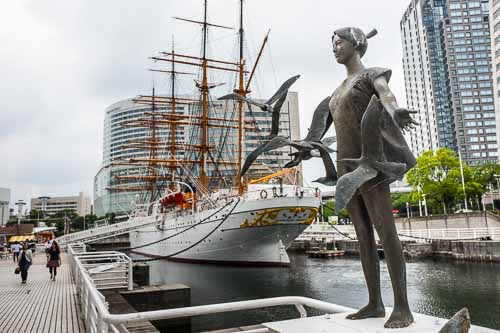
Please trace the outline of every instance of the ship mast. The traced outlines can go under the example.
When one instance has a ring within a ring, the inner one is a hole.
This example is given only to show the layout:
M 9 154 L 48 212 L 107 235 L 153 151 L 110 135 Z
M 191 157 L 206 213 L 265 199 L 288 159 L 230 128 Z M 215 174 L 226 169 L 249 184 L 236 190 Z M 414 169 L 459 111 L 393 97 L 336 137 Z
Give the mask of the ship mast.
M 202 66 L 202 83 L 200 88 L 202 93 L 202 118 L 201 122 L 202 138 L 200 156 L 200 180 L 202 188 L 207 189 L 206 166 L 207 140 L 207 105 L 208 95 L 207 72 L 206 45 L 207 43 L 207 0 L 204 0 L 204 16 L 203 25 Z
M 171 111 L 174 116 L 176 113 L 176 108 L 175 87 L 175 81 L 176 77 L 175 66 L 175 56 L 174 43 L 172 40 L 172 53 L 171 74 Z M 171 126 L 171 141 L 170 150 L 171 158 L 174 159 L 175 157 L 176 132 L 176 125 L 174 121 Z M 175 163 L 172 163 L 172 167 L 171 169 L 172 173 L 171 176 L 170 189 L 173 190 L 175 186 L 174 181 L 175 175 L 173 166 L 174 167 Z
M 157 172 L 156 168 L 157 166 L 156 162 L 157 158 L 157 144 L 152 144 L 150 149 L 151 163 L 151 172 L 152 178 L 150 183 L 151 189 L 151 202 L 155 200 L 156 193 L 157 177 Z M 156 121 L 155 98 L 155 88 L 153 85 L 152 92 L 152 113 L 151 136 L 151 142 L 156 143 Z
M 243 141 L 243 125 L 244 121 L 243 116 L 243 101 L 240 99 L 238 99 L 238 170 L 237 174 L 238 194 L 241 195 L 244 190 L 241 174 L 243 153 L 242 139 Z M 244 37 L 243 22 L 243 0 L 240 0 L 240 17 L 239 40 L 239 45 L 240 49 L 239 58 L 239 85 L 237 93 L 246 97 L 247 91 L 244 86 L 244 69 L 243 46 Z

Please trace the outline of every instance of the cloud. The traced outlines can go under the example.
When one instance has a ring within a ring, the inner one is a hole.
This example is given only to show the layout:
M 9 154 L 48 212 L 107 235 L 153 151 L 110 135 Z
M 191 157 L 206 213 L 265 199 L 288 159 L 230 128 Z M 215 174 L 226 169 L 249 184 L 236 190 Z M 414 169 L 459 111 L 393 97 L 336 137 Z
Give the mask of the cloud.
M 174 34 L 177 52 L 196 53 L 200 50 L 199 27 L 173 20 L 173 16 L 202 19 L 202 0 L 141 1 L 123 0 L 75 0 L 71 1 L 21 0 L 4 3 L 0 16 L 2 27 L 0 37 L 3 47 L 0 56 L 2 80 L 0 87 L 1 110 L 0 117 L 0 154 L 3 158 L 0 168 L 0 186 L 12 188 L 12 202 L 40 195 L 73 195 L 81 191 L 92 193 L 93 178 L 102 160 L 102 132 L 105 108 L 116 101 L 150 91 L 153 80 L 160 89 L 168 87 L 165 78 L 146 71 L 150 67 L 165 67 L 165 64 L 154 64 L 147 58 L 162 50 L 169 50 Z M 404 90 L 401 66 L 401 45 L 399 35 L 399 22 L 408 0 L 373 1 L 281 0 L 273 1 L 253 0 L 245 2 L 245 36 L 248 59 L 254 60 L 266 31 L 271 28 L 270 45 L 265 51 L 252 90 L 255 97 L 267 97 L 280 82 L 295 74 L 303 75 L 292 89 L 298 91 L 302 134 L 306 134 L 314 108 L 325 96 L 330 95 L 345 77 L 344 69 L 334 62 L 331 50 L 331 33 L 338 27 L 356 25 L 367 31 L 376 27 L 381 33 L 372 40 L 364 60 L 368 66 L 391 67 L 394 71 L 391 87 L 404 105 Z M 209 4 L 209 21 L 233 27 L 238 27 L 238 0 L 211 0 Z M 209 51 L 227 60 L 239 51 L 234 38 L 238 30 L 218 30 L 210 32 Z M 306 179 L 312 180 L 323 172 L 320 160 L 304 164 Z M 180 82 L 181 89 L 191 92 L 191 78 Z

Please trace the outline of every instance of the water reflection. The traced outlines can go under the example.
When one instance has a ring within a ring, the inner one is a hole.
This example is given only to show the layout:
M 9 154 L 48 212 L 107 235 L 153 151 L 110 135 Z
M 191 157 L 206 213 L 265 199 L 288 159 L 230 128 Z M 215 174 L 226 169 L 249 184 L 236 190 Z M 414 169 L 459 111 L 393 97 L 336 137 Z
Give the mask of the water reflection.
M 367 293 L 360 262 L 357 258 L 339 258 L 331 260 L 311 259 L 303 255 L 291 254 L 292 266 L 288 268 L 244 268 L 176 263 L 163 261 L 150 263 L 152 284 L 183 283 L 191 287 L 192 305 L 197 305 L 280 296 L 305 296 L 356 308 L 363 306 L 367 300 Z M 465 305 L 469 307 L 474 324 L 500 329 L 500 264 L 472 263 L 453 263 L 442 261 L 420 261 L 407 263 L 408 296 L 413 311 L 448 318 Z M 245 313 L 241 312 L 195 319 L 193 323 L 194 330 L 209 329 L 216 329 L 247 324 L 252 324 L 279 319 L 292 318 L 298 316 L 293 308 L 254 311 Z M 382 260 L 381 269 L 381 285 L 385 306 L 393 306 L 393 298 L 389 275 L 385 264 Z

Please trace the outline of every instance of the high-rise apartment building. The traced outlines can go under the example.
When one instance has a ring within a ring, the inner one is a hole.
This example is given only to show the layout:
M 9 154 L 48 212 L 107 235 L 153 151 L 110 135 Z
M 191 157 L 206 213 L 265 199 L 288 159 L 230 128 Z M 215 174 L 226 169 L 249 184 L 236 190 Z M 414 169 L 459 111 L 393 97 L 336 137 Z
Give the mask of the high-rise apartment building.
M 117 192 L 108 190 L 118 183 L 116 176 L 132 176 L 145 172 L 144 167 L 125 165 L 111 165 L 117 161 L 126 161 L 131 158 L 149 158 L 151 153 L 143 146 L 136 149 L 130 149 L 129 143 L 139 140 L 147 141 L 151 135 L 150 129 L 146 127 L 122 127 L 125 121 L 143 119 L 147 113 L 151 111 L 151 106 L 134 103 L 132 99 L 127 99 L 113 104 L 107 108 L 104 122 L 103 163 L 94 180 L 94 205 L 96 215 L 101 216 L 113 212 L 121 215 L 130 210 L 132 203 L 138 196 L 142 199 L 145 191 L 128 192 Z M 243 159 L 260 144 L 269 139 L 271 128 L 272 114 L 253 107 L 251 111 L 245 102 L 244 106 L 245 118 L 245 128 L 253 128 L 253 130 L 245 130 L 243 140 Z M 237 162 L 237 132 L 235 128 L 230 129 L 214 127 L 210 128 L 207 140 L 210 147 L 218 147 L 225 145 L 223 156 L 214 156 L 215 149 L 209 159 Z M 279 135 L 296 140 L 300 139 L 298 104 L 298 94 L 290 91 L 280 113 L 280 127 Z M 279 170 L 291 159 L 288 155 L 291 151 L 290 147 L 283 148 L 262 154 L 247 174 L 251 180 Z M 207 167 L 207 175 L 209 180 L 228 181 L 228 187 L 235 186 L 231 182 L 236 178 L 237 172 L 235 165 L 210 163 Z M 199 126 L 191 126 L 189 124 L 176 126 L 176 144 L 199 144 L 196 140 L 200 135 Z M 235 109 L 237 104 L 233 101 L 224 101 L 212 100 L 210 110 L 210 117 L 216 118 L 226 117 L 231 114 L 236 114 Z M 157 159 L 163 159 L 170 158 L 169 151 L 166 147 L 171 140 L 170 127 L 164 126 L 156 130 L 156 134 L 159 141 L 166 142 L 165 146 L 161 147 L 157 150 Z M 180 161 L 197 159 L 196 152 L 192 150 L 185 153 L 179 150 L 174 157 Z M 197 104 L 178 104 L 175 111 L 180 115 L 188 115 Z M 183 169 L 185 175 L 189 173 L 196 177 L 198 172 L 197 164 L 184 164 Z M 141 180 L 137 180 L 134 184 L 128 183 L 137 187 L 144 187 L 145 183 Z M 164 106 L 158 106 L 156 112 L 165 112 L 170 107 Z M 182 96 L 186 98 L 192 98 L 192 96 Z
M 441 39 L 441 25 L 446 13 L 445 0 L 412 0 L 405 12 L 400 23 L 403 51 L 403 63 L 407 104 L 408 108 L 419 112 L 414 117 L 421 125 L 410 131 L 407 137 L 410 147 L 415 154 L 419 155 L 424 151 L 444 146 L 454 149 L 453 123 L 450 119 L 452 115 L 448 100 L 448 89 L 446 83 L 446 64 Z
M 496 118 L 496 128 L 500 130 L 500 0 L 490 0 L 490 30 L 492 50 L 491 51 L 492 60 L 493 80 L 493 86 L 494 88 L 493 93 L 495 102 Z M 500 134 L 497 130 L 496 137 L 497 135 L 497 145 L 500 141 Z M 500 155 L 500 147 L 498 147 L 498 152 Z
M 496 163 L 498 159 L 496 129 L 491 60 L 491 45 L 489 21 L 489 5 L 487 0 L 477 1 L 468 0 L 454 1 L 448 0 L 448 16 L 444 20 L 444 42 L 447 54 L 448 76 L 455 122 L 456 135 L 462 158 L 470 165 L 477 165 L 487 163 Z
M 411 131 L 409 140 L 412 150 L 418 155 L 424 150 L 445 147 L 460 151 L 464 160 L 470 165 L 486 163 L 494 163 L 498 160 L 494 98 L 492 89 L 489 14 L 488 0 L 412 0 L 401 22 L 401 27 L 403 46 L 403 60 L 408 107 L 420 111 L 417 118 L 424 127 L 430 126 L 431 131 L 417 128 Z M 432 131 L 433 119 L 439 139 L 433 143 Z M 425 99 L 429 94 L 431 98 Z

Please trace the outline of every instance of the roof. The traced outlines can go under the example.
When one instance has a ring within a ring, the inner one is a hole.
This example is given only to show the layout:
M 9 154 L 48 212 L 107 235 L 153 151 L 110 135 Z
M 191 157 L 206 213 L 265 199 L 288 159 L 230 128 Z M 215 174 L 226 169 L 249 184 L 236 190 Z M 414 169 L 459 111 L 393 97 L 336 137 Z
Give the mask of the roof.
M 11 236 L 9 239 L 9 243 L 17 242 L 21 242 L 29 240 L 34 240 L 35 238 L 35 236 L 33 235 L 25 235 L 23 236 Z
M 56 231 L 57 229 L 57 227 L 36 227 L 32 229 L 34 234 L 47 231 Z

